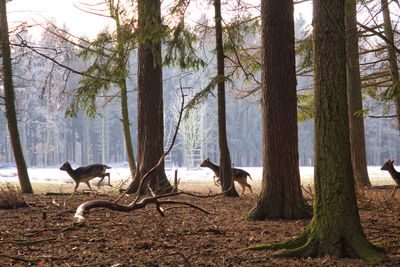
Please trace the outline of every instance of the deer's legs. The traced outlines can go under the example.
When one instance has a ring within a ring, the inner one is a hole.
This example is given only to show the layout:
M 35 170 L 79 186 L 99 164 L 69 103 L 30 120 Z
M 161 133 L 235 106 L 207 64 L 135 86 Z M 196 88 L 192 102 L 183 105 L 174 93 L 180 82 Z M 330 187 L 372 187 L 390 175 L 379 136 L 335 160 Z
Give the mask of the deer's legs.
M 253 193 L 251 185 L 246 182 L 245 186 L 247 186 L 250 190 L 251 193 Z
M 238 184 L 242 187 L 242 191 L 241 196 L 245 194 L 244 193 L 247 186 L 252 194 L 253 193 L 251 185 L 246 182 L 242 182 Z
M 102 177 L 101 178 L 97 184 L 97 187 L 100 187 L 100 185 L 103 180 L 105 176 L 106 175 L 100 176 L 98 177 Z
M 245 187 L 246 189 L 245 184 L 244 186 L 241 182 L 240 185 L 242 187 L 242 191 L 241 195 L 242 197 L 244 195 Z
M 73 196 L 75 193 L 79 185 L 79 181 L 78 183 L 77 181 L 73 192 L 71 196 Z
M 397 185 L 395 185 L 392 192 L 391 193 L 391 197 L 392 199 L 395 195 L 396 190 L 400 187 Z
M 107 177 L 108 175 L 108 186 L 112 187 L 111 183 L 110 182 L 110 174 L 108 173 L 106 173 L 102 176 L 98 176 L 101 177 L 101 178 L 97 184 L 98 187 L 100 187 L 101 182 L 102 182 L 106 175 Z
M 105 173 L 105 176 L 108 176 L 108 186 L 112 187 L 111 183 L 110 182 L 110 173 Z
M 96 195 L 96 194 L 91 187 L 89 181 L 87 181 L 85 182 L 91 191 Z

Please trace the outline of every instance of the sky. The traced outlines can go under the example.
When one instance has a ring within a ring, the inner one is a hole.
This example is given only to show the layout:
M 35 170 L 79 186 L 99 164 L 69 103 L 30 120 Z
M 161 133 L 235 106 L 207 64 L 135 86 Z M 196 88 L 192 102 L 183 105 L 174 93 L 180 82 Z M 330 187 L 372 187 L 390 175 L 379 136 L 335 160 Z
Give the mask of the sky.
M 73 35 L 80 36 L 86 36 L 90 38 L 94 38 L 98 32 L 105 28 L 110 21 L 103 17 L 86 13 L 75 6 L 84 7 L 84 3 L 96 3 L 101 2 L 98 0 L 12 0 L 7 3 L 7 12 L 10 29 L 14 26 L 26 21 L 31 24 L 40 23 L 47 20 L 54 20 L 57 26 L 61 27 L 64 23 L 67 25 Z M 295 18 L 301 13 L 308 23 L 311 23 L 312 13 L 312 6 L 311 1 L 304 3 L 295 5 Z M 40 27 L 35 30 L 30 32 L 37 37 L 40 35 Z
M 65 23 L 71 31 L 72 34 L 82 36 L 95 37 L 99 31 L 105 27 L 109 21 L 103 17 L 89 14 L 75 7 L 78 6 L 82 6 L 82 0 L 13 0 L 7 4 L 7 11 L 8 21 L 11 29 L 13 25 L 17 25 L 25 21 L 31 24 L 41 23 L 47 20 L 54 20 L 60 28 Z M 34 35 L 41 31 L 39 26 L 33 34 Z M 91 0 L 85 0 L 85 2 L 98 2 L 98 0 L 95 1 Z

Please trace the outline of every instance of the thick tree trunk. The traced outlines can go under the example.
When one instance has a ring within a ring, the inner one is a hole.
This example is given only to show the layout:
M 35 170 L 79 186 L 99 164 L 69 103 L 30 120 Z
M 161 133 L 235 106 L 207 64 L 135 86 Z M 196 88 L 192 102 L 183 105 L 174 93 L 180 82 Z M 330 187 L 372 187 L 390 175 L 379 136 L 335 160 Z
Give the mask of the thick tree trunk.
M 272 249 L 289 248 L 293 250 L 281 254 L 290 256 L 305 257 L 321 257 L 326 256 L 360 258 L 372 261 L 382 259 L 376 247 L 367 240 L 363 232 L 358 212 L 351 161 L 349 133 L 346 83 L 345 24 L 345 0 L 313 0 L 313 37 L 314 59 L 315 121 L 315 186 L 314 217 L 303 233 L 295 239 L 282 244 L 268 246 Z
M 356 0 L 346 0 L 346 17 L 345 21 L 346 29 L 346 40 L 347 74 L 347 90 L 349 114 L 349 123 L 350 135 L 351 153 L 352 165 L 356 183 L 358 186 L 367 187 L 371 187 L 367 169 L 367 165 L 365 144 L 364 123 L 362 113 L 356 114 L 362 111 L 362 103 L 361 84 L 359 64 L 358 39 L 357 32 L 357 23 Z
M 387 44 L 388 59 L 389 59 L 391 77 L 392 81 L 392 86 L 394 86 L 394 95 L 393 99 L 395 103 L 396 112 L 397 116 L 398 126 L 400 132 L 400 81 L 397 61 L 396 52 L 393 46 L 395 44 L 393 35 L 393 31 L 391 23 L 389 8 L 387 0 L 381 0 L 381 8 L 383 13 L 384 21 L 384 30 L 385 36 L 391 44 Z
M 2 62 L 2 66 L 4 89 L 4 99 L 9 133 L 17 169 L 21 190 L 24 193 L 33 193 L 33 191 L 28 174 L 26 165 L 21 146 L 19 133 L 17 123 L 17 118 L 15 108 L 15 98 L 12 77 L 12 71 L 10 50 L 7 19 L 6 8 L 6 0 L 0 0 L 0 31 Z
M 142 176 L 154 166 L 155 166 L 163 154 L 164 150 L 163 103 L 162 78 L 161 45 L 161 37 L 162 31 L 160 5 L 160 0 L 138 0 L 139 24 L 139 33 L 141 36 L 138 48 L 138 148 L 137 157 L 138 165 L 134 181 L 128 189 L 128 193 L 137 191 Z M 172 191 L 172 187 L 165 174 L 164 163 L 162 163 L 160 167 L 150 179 L 150 185 L 153 190 L 158 193 Z
M 230 156 L 227 138 L 226 125 L 225 95 L 224 55 L 223 46 L 222 32 L 222 28 L 221 5 L 220 0 L 214 0 L 215 16 L 216 45 L 217 59 L 217 75 L 218 83 L 217 81 L 218 95 L 218 129 L 220 156 L 220 176 L 222 188 L 222 191 L 226 191 L 225 196 L 235 197 L 239 196 L 237 192 L 232 178 L 232 174 Z M 231 189 L 227 191 L 230 187 Z
M 300 183 L 298 145 L 297 107 L 295 65 L 293 0 L 269 0 L 262 2 L 262 41 L 263 69 L 262 76 L 263 80 L 262 97 L 263 132 L 263 172 L 262 191 L 255 207 L 247 217 L 251 219 L 262 220 L 266 218 L 275 219 L 288 219 L 311 218 L 313 209 L 305 203 L 302 195 Z

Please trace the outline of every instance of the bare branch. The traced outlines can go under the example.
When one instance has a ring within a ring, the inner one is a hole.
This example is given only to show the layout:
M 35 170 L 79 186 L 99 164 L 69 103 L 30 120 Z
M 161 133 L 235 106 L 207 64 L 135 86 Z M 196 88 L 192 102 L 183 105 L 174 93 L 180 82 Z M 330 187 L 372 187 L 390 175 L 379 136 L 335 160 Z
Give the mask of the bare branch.
M 364 29 L 368 31 L 377 35 L 378 36 L 394 49 L 398 53 L 400 53 L 400 49 L 395 46 L 391 41 L 387 39 L 385 35 L 383 33 L 379 32 L 374 29 L 360 23 L 358 23 L 359 26 Z
M 12 45 L 17 46 L 27 48 L 34 52 L 35 53 L 51 61 L 57 65 L 70 71 L 76 74 L 80 74 L 79 75 L 88 77 L 94 79 L 99 79 L 104 81 L 116 83 L 119 82 L 111 79 L 98 76 L 89 75 L 89 74 L 76 70 L 70 67 L 59 62 L 55 59 L 43 53 L 38 51 L 35 47 L 28 45 L 25 41 L 21 39 L 21 43 L 19 44 L 14 44 Z
M 396 115 L 368 115 L 369 118 L 395 118 L 398 116 Z

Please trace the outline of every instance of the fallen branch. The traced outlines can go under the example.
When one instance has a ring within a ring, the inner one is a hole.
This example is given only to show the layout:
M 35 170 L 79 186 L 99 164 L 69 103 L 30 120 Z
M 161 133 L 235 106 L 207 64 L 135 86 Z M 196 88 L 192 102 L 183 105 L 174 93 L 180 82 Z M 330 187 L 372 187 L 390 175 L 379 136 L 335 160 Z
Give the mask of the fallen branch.
M 149 196 L 144 198 L 139 201 L 134 201 L 128 205 L 124 205 L 118 204 L 114 202 L 109 201 L 97 200 L 89 201 L 84 203 L 79 206 L 75 214 L 74 218 L 76 222 L 83 222 L 85 219 L 83 215 L 87 211 L 91 209 L 100 207 L 110 209 L 115 211 L 128 212 L 144 208 L 147 204 L 155 204 L 156 208 L 160 215 L 165 216 L 164 212 L 161 208 L 161 205 L 166 204 L 176 204 L 185 205 L 194 208 L 203 212 L 204 213 L 208 214 L 210 213 L 196 205 L 187 202 L 170 200 L 159 200 L 162 198 L 174 196 L 184 194 L 188 194 L 184 192 L 174 192 L 156 196 Z

